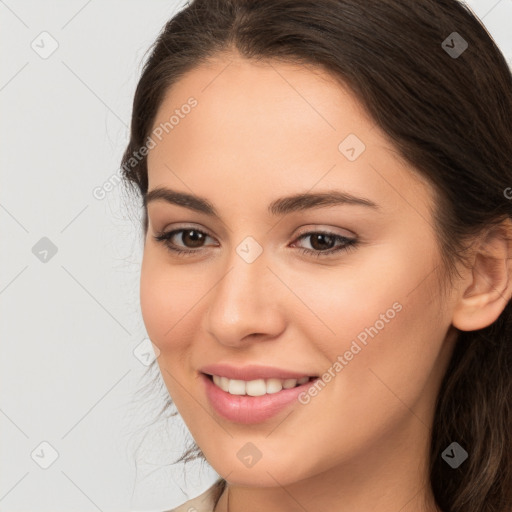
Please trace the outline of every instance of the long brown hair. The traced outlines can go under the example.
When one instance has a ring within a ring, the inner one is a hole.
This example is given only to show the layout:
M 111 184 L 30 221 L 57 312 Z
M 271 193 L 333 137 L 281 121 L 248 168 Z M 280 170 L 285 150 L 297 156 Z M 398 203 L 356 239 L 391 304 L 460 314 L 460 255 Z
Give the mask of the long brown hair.
M 322 67 L 350 88 L 380 128 L 390 137 L 400 155 L 436 188 L 435 221 L 446 274 L 451 282 L 457 261 L 464 261 L 466 242 L 483 230 L 512 216 L 512 202 L 503 192 L 512 185 L 512 76 L 506 60 L 478 18 L 463 4 L 455 0 L 194 0 L 167 22 L 151 50 L 134 96 L 130 140 L 122 161 L 123 175 L 143 199 L 148 187 L 146 156 L 134 158 L 147 143 L 158 109 L 167 90 L 186 73 L 209 58 L 236 52 L 248 59 L 270 59 Z M 432 432 L 430 459 L 430 481 L 437 504 L 445 512 L 507 512 L 512 510 L 512 314 L 510 301 L 498 319 L 486 329 L 458 333 L 458 340 L 438 396 Z M 442 452 L 455 440 L 469 452 L 469 458 L 455 470 L 441 458 Z M 462 38 L 468 45 L 461 55 L 450 54 L 443 42 L 454 48 L 453 38 Z M 204 457 L 195 443 L 178 461 Z M 173 403 L 168 394 L 162 411 L 170 411 Z M 147 229 L 147 215 L 144 207 L 144 233 Z M 149 370 L 155 372 L 156 362 Z

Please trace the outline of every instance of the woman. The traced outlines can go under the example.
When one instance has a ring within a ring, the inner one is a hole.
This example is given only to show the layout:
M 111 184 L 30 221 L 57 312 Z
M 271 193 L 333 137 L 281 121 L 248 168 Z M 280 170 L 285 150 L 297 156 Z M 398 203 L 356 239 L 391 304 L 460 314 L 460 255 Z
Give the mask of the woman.
M 144 241 L 140 296 L 145 328 L 160 354 L 156 360 L 170 397 L 197 443 L 179 459 L 205 458 L 221 477 L 207 492 L 175 509 L 222 512 L 335 510 L 506 512 L 512 509 L 511 376 L 511 285 L 512 147 L 512 78 L 504 57 L 477 18 L 456 0 L 195 0 L 166 24 L 147 61 L 134 98 L 130 141 L 123 159 L 124 176 L 142 198 Z

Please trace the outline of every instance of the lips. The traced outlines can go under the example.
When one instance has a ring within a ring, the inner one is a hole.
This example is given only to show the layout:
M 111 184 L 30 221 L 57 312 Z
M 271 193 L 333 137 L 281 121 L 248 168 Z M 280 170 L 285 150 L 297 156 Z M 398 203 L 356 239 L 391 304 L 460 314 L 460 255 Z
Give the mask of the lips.
M 273 378 L 280 379 L 299 379 L 305 377 L 317 377 L 318 375 L 311 373 L 295 371 L 269 366 L 254 365 L 249 365 L 241 367 L 233 366 L 226 363 L 217 363 L 204 366 L 200 368 L 200 372 L 209 375 L 215 375 L 238 380 L 250 381 L 260 379 L 269 379 Z
M 204 392 L 209 403 L 214 412 L 221 417 L 231 422 L 248 425 L 267 421 L 293 406 L 299 407 L 299 403 L 298 396 L 307 391 L 308 387 L 314 385 L 317 379 L 296 387 L 285 389 L 272 394 L 265 394 L 260 396 L 238 395 L 233 395 L 223 390 L 215 384 L 205 373 L 200 373 L 200 380 L 202 383 Z

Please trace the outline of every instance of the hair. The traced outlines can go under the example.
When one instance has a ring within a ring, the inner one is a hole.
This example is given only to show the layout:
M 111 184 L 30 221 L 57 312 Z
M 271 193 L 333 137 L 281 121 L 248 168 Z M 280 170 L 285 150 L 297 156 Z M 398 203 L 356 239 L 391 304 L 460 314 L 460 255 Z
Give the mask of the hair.
M 512 217 L 512 203 L 503 191 L 512 184 L 512 75 L 505 58 L 481 22 L 466 5 L 455 0 L 193 0 L 167 22 L 155 42 L 146 61 L 134 96 L 130 139 L 122 160 L 123 178 L 143 199 L 148 189 L 147 157 L 132 159 L 146 143 L 165 93 L 184 75 L 210 59 L 238 54 L 246 59 L 297 63 L 326 70 L 352 91 L 375 122 L 390 139 L 400 156 L 435 189 L 434 220 L 445 275 L 451 285 L 458 261 L 467 264 L 468 240 Z M 503 512 L 512 510 L 512 308 L 509 300 L 498 319 L 485 329 L 460 332 L 437 398 L 430 445 L 429 478 L 437 505 L 445 512 Z M 470 454 L 467 460 L 454 470 L 441 457 L 442 452 L 455 440 Z M 468 48 L 457 58 L 450 56 L 441 44 L 456 31 L 468 42 Z M 196 443 L 178 461 L 187 461 L 204 456 Z M 144 215 L 143 230 L 147 232 L 147 211 L 143 200 Z M 163 410 L 169 410 L 173 403 L 169 396 Z

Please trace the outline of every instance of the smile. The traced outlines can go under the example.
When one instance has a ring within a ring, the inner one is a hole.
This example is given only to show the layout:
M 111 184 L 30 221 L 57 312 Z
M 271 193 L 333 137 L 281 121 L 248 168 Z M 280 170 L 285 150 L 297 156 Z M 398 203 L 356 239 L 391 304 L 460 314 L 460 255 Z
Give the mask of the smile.
M 248 381 L 228 378 L 223 376 L 213 375 L 206 375 L 213 380 L 215 385 L 231 395 L 238 395 L 261 396 L 267 394 L 272 394 L 277 393 L 284 389 L 290 389 L 307 383 L 312 377 L 303 377 L 299 379 L 283 379 L 273 378 L 252 380 Z
M 232 422 L 242 424 L 251 424 L 263 422 L 270 419 L 294 404 L 298 404 L 298 397 L 317 381 L 319 377 L 308 377 L 281 379 L 274 378 L 246 381 L 235 379 L 229 379 L 222 376 L 199 373 L 204 385 L 204 390 L 207 399 L 214 411 L 219 415 Z

